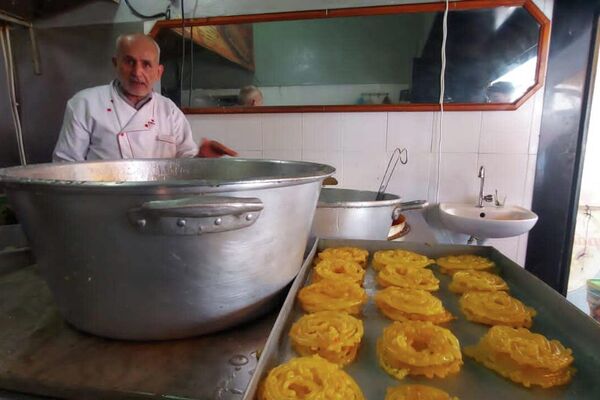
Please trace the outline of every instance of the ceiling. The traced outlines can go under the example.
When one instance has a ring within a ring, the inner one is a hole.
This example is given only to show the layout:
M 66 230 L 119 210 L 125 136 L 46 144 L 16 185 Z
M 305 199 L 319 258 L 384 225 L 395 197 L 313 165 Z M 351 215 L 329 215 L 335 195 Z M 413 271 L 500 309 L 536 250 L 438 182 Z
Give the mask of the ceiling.
M 0 0 L 0 12 L 15 17 L 29 21 L 33 21 L 38 18 L 45 17 L 67 11 L 92 0 Z M 120 2 L 117 0 L 103 0 L 107 1 Z

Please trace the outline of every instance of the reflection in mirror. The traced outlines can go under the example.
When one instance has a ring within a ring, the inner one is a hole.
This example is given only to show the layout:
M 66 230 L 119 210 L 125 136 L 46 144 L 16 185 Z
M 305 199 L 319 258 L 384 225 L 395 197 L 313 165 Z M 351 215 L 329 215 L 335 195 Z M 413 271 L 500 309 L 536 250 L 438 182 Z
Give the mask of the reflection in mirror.
M 165 69 L 161 83 L 161 92 L 183 107 L 203 108 L 208 107 L 336 105 L 429 104 L 438 102 L 443 12 L 420 12 L 411 13 L 260 22 L 235 24 L 176 27 L 166 27 L 157 31 L 155 37 L 162 50 L 161 58 Z M 445 103 L 514 103 L 536 84 L 541 25 L 524 7 L 504 7 L 450 11 L 448 21 L 447 57 L 445 92 Z

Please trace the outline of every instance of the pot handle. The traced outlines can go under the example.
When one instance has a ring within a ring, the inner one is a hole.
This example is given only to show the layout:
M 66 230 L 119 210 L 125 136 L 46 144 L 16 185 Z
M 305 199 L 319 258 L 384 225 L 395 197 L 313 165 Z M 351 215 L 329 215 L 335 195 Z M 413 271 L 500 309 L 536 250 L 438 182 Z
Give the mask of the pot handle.
M 197 196 L 188 198 L 165 200 L 150 201 L 128 211 L 128 218 L 131 224 L 141 233 L 170 235 L 195 235 L 236 230 L 250 226 L 255 223 L 264 207 L 262 201 L 257 198 L 245 198 L 218 196 Z
M 395 208 L 394 209 L 392 213 L 392 220 L 396 220 L 399 216 L 399 214 L 403 211 L 422 209 L 428 206 L 428 202 L 425 200 L 416 200 L 414 201 L 413 201 L 401 203 Z

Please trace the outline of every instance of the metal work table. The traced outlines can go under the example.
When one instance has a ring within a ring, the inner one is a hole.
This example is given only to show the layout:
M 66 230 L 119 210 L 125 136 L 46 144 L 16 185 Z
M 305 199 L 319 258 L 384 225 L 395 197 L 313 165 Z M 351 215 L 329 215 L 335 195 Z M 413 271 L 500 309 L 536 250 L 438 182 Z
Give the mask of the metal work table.
M 2 268 L 2 259 L 0 254 L 0 355 L 0 400 L 38 400 L 58 397 L 96 399 L 125 398 L 132 399 L 161 398 L 168 395 L 174 398 L 197 399 L 240 400 L 257 363 L 256 351 L 262 350 L 278 312 L 267 312 L 266 316 L 224 332 L 189 339 L 158 342 L 129 342 L 104 339 L 78 331 L 67 324 L 59 315 L 47 286 L 38 275 L 35 266 L 19 266 L 13 261 L 10 268 Z M 18 247 L 10 244 L 9 251 L 13 251 Z M 273 307 L 278 310 L 280 304 L 276 303 Z M 29 258 L 25 257 L 20 260 L 25 263 Z M 7 248 L 6 243 L 0 250 Z
M 48 289 L 31 264 L 32 259 L 19 226 L 0 227 L 0 342 L 0 400 L 39 400 L 57 398 L 44 396 L 99 398 L 158 398 L 167 395 L 188 399 L 240 400 L 257 363 L 255 352 L 263 347 L 277 316 L 277 311 L 257 320 L 221 333 L 184 340 L 147 343 L 115 341 L 100 338 L 80 332 L 65 323 L 58 313 Z M 435 243 L 435 238 L 419 210 L 404 213 L 412 228 L 405 240 Z M 1 251 L 8 246 L 10 254 Z

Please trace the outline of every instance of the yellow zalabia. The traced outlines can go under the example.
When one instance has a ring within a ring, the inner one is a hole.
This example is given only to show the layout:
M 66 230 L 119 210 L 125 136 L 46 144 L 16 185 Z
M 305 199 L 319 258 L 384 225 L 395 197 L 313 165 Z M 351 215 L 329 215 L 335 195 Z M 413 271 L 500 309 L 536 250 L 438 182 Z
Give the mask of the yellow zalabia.
M 350 314 L 359 314 L 363 305 L 367 302 L 367 295 L 364 289 L 357 284 L 347 280 L 337 280 L 325 279 L 309 285 L 301 289 L 298 295 L 299 302 L 304 310 L 309 313 L 321 311 L 339 311 L 346 312 Z
M 295 358 L 272 369 L 259 387 L 258 394 L 258 400 L 295 400 L 299 399 L 312 400 L 335 400 L 339 399 L 350 400 L 364 400 L 364 396 L 356 382 L 337 365 L 317 356 Z
M 399 249 L 394 249 L 392 250 L 381 250 L 374 253 L 373 260 L 373 267 L 377 272 L 387 265 L 398 265 L 422 268 L 435 262 L 425 256 L 405 250 Z
M 526 306 L 520 301 L 512 297 L 503 291 L 497 291 L 495 292 L 468 292 L 462 295 L 459 301 L 460 307 L 468 320 L 488 325 L 503 325 L 515 327 L 531 327 L 532 319 L 537 313 L 534 309 Z
M 464 271 L 457 271 L 452 277 L 452 281 L 448 287 L 453 293 L 462 293 L 470 291 L 505 291 L 510 289 L 507 284 L 503 279 L 496 275 L 485 271 L 468 270 Z
M 349 280 L 358 284 L 362 284 L 365 274 L 365 269 L 359 264 L 353 261 L 342 259 L 337 259 L 331 258 L 318 261 L 313 270 L 313 283 L 325 279 L 342 279 Z
M 451 275 L 458 271 L 465 270 L 488 270 L 494 267 L 495 263 L 487 258 L 479 256 L 467 254 L 467 255 L 448 256 L 437 259 L 436 264 L 440 266 L 440 272 Z
M 293 324 L 289 334 L 294 349 L 302 356 L 317 354 L 331 362 L 343 366 L 353 361 L 356 356 L 364 331 L 362 321 L 343 312 L 329 311 L 324 311 L 305 315 Z
M 558 340 L 549 340 L 542 335 L 531 332 L 524 328 L 513 328 L 505 326 L 494 326 L 485 334 L 477 345 L 464 348 L 465 354 L 473 358 L 503 376 L 526 387 L 536 385 L 545 388 L 567 384 L 572 378 L 575 372 L 571 366 L 574 360 L 571 349 L 565 348 Z
M 445 391 L 430 386 L 417 384 L 413 384 L 409 385 L 405 385 L 387 389 L 385 400 L 460 400 L 456 397 L 452 397 Z
M 395 322 L 386 328 L 377 343 L 377 353 L 380 364 L 385 371 L 397 379 L 402 379 L 407 375 L 423 375 L 429 378 L 438 377 L 443 378 L 452 373 L 458 373 L 463 362 L 458 339 L 447 329 L 440 327 L 429 322 L 413 321 L 406 322 Z
M 382 313 L 392 320 L 401 321 L 415 320 L 420 321 L 428 321 L 435 324 L 447 322 L 454 318 L 443 306 L 442 302 L 437 298 L 425 290 L 389 287 L 385 289 L 378 291 L 375 296 L 375 303 Z
M 404 288 L 413 288 L 431 291 L 435 291 L 439 289 L 439 281 L 434 275 L 432 271 L 426 268 L 413 267 L 396 264 L 397 265 L 387 265 L 380 270 L 377 275 L 377 282 L 383 287 L 387 287 L 392 286 Z
M 367 259 L 369 254 L 367 250 L 355 247 L 340 247 L 336 248 L 328 248 L 322 251 L 318 255 L 318 260 L 332 259 L 344 259 L 356 262 L 364 268 L 366 268 Z

